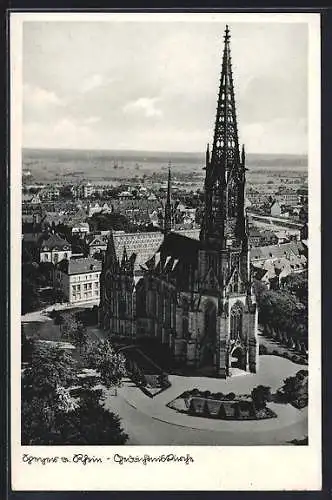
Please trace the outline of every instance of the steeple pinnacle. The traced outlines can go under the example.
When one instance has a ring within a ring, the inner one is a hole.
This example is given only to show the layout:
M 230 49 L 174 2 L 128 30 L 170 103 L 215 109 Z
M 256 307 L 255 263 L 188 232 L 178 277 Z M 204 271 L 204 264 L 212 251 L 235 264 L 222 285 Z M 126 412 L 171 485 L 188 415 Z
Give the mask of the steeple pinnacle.
M 121 267 L 124 267 L 127 263 L 128 258 L 127 253 L 126 246 L 124 245 L 122 258 Z
M 168 177 L 167 192 L 167 196 L 165 208 L 164 226 L 164 230 L 166 234 L 171 231 L 172 227 L 172 214 L 171 193 L 171 161 L 169 161 L 168 168 Z
M 245 146 L 246 145 L 242 144 L 241 160 L 241 162 L 244 167 L 245 163 Z

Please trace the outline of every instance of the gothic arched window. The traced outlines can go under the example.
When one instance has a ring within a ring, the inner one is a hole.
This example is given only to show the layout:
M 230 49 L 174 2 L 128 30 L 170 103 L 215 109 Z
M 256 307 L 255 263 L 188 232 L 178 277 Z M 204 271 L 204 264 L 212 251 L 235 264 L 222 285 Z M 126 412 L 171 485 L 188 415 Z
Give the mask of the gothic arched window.
M 235 340 L 237 339 L 235 338 L 242 337 L 243 317 L 243 306 L 240 302 L 236 302 L 231 309 L 230 316 L 230 334 L 231 340 Z

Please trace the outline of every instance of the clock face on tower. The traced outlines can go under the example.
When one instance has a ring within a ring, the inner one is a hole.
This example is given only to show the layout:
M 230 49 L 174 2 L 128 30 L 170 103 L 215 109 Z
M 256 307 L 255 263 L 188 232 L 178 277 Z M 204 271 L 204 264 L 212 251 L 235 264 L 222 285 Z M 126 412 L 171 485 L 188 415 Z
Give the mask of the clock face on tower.
M 108 301 L 109 300 L 111 299 L 112 291 L 111 292 L 112 278 L 111 271 L 107 270 L 105 276 L 105 291 L 104 289 L 105 297 Z

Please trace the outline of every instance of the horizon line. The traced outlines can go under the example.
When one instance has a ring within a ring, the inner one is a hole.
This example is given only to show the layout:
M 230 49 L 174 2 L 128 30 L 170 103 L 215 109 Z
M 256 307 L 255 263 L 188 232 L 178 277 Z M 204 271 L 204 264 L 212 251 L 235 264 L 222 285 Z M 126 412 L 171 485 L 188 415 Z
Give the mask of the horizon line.
M 32 146 L 21 146 L 21 150 L 39 150 L 66 151 L 110 151 L 108 152 L 116 151 L 126 153 L 144 152 L 145 153 L 162 153 L 167 154 L 171 153 L 194 154 L 200 154 L 205 156 L 205 151 L 195 151 L 173 150 L 175 151 L 167 150 L 156 150 L 134 149 L 121 149 L 113 148 L 115 149 L 103 148 L 78 148 L 58 147 L 54 147 Z M 246 156 L 257 155 L 269 155 L 292 156 L 299 156 L 308 157 L 308 152 L 289 153 L 283 152 L 250 152 L 246 151 Z

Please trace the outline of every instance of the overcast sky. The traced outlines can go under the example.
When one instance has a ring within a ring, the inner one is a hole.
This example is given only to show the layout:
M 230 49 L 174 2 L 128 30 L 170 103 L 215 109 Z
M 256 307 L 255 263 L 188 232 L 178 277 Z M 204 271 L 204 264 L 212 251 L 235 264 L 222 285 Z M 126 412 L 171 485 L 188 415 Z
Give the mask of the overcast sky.
M 23 31 L 23 146 L 30 147 L 101 149 L 131 149 L 165 151 L 205 151 L 206 143 L 212 141 L 222 56 L 224 23 L 166 22 L 39 22 L 25 21 Z M 307 72 L 307 25 L 288 23 L 269 24 L 231 23 L 231 47 L 240 138 L 249 153 L 307 153 Z

